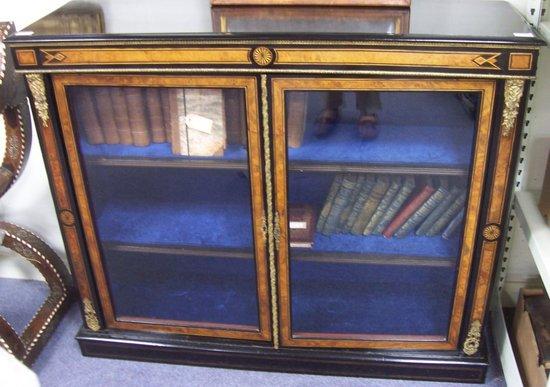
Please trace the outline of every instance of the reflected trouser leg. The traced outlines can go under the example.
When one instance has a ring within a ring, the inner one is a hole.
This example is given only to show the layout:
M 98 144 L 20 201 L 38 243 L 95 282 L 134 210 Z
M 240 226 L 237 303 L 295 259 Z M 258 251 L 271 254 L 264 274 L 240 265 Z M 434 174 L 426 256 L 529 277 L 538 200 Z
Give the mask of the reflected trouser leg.
M 381 107 L 381 103 L 379 93 L 374 91 L 366 91 L 362 92 L 356 92 L 356 109 L 360 112 L 362 116 L 367 115 L 375 115 L 379 111 Z

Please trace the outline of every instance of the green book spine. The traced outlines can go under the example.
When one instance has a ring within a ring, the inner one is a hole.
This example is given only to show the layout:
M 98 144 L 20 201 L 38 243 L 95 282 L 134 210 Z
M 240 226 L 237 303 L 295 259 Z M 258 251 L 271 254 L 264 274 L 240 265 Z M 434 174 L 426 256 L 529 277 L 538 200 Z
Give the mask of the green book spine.
M 355 221 L 352 228 L 351 227 L 351 232 L 356 235 L 361 235 L 388 189 L 390 181 L 389 176 L 379 176 L 368 198 L 364 204 L 359 215 Z
M 323 207 L 319 215 L 318 220 L 316 227 L 316 232 L 322 232 L 327 218 L 329 214 L 335 197 L 341 185 L 343 179 L 343 175 L 339 174 L 340 175 L 336 175 L 331 186 Z
M 411 233 L 436 207 L 440 204 L 449 193 L 449 191 L 443 187 L 439 187 L 416 211 L 396 232 L 394 235 L 399 238 L 404 237 Z
M 373 175 L 367 175 L 367 176 L 353 205 L 352 210 L 347 220 L 346 225 L 346 230 L 350 231 L 354 224 L 362 209 L 364 204 L 368 198 L 370 193 L 376 182 L 376 177 Z
M 388 207 L 382 218 L 374 230 L 373 234 L 380 235 L 398 212 L 402 206 L 409 197 L 415 187 L 415 182 L 414 177 L 408 176 L 403 179 L 403 184 L 391 203 Z
M 416 232 L 416 235 L 420 236 L 424 236 L 430 228 L 443 214 L 452 204 L 456 199 L 459 195 L 461 191 L 457 186 L 453 186 L 449 193 L 436 209 L 435 208 L 423 222 Z
M 447 226 L 443 232 L 442 237 L 446 239 L 449 239 L 454 236 L 459 229 L 464 217 L 464 208 L 462 208 L 455 216 Z
M 378 224 L 382 218 L 386 210 L 389 206 L 398 192 L 401 187 L 402 182 L 400 176 L 393 176 L 389 187 L 377 208 L 363 232 L 363 235 L 368 235 L 372 234 L 375 228 Z
M 354 204 L 356 201 L 366 178 L 364 175 L 360 175 L 357 179 L 355 186 L 349 198 L 348 203 L 346 207 L 340 215 L 339 223 L 338 227 L 340 231 L 345 232 L 349 231 L 347 228 L 347 221 L 353 209 Z
M 329 214 L 326 220 L 325 224 L 323 228 L 323 233 L 327 235 L 333 234 L 338 231 L 338 226 L 341 212 L 344 210 L 348 203 L 349 198 L 356 184 L 357 176 L 353 174 L 346 174 L 343 179 L 342 183 L 335 197 Z
M 426 236 L 434 236 L 440 234 L 444 229 L 460 210 L 464 206 L 466 199 L 466 193 L 464 190 L 455 200 L 453 203 L 430 228 L 426 233 Z

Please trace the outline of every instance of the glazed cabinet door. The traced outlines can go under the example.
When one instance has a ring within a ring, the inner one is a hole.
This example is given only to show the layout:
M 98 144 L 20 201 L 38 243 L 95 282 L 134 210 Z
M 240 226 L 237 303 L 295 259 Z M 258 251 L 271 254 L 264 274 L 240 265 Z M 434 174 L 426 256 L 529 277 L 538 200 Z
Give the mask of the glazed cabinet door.
M 254 77 L 91 75 L 52 75 L 66 150 L 91 263 L 107 328 L 154 331 L 251 340 L 271 341 L 264 228 L 264 199 L 258 116 L 258 99 L 256 81 Z
M 462 323 L 485 177 L 496 82 L 488 80 L 293 78 L 271 78 L 274 145 L 276 218 L 275 229 L 277 251 L 281 344 L 288 346 L 365 348 L 456 349 Z

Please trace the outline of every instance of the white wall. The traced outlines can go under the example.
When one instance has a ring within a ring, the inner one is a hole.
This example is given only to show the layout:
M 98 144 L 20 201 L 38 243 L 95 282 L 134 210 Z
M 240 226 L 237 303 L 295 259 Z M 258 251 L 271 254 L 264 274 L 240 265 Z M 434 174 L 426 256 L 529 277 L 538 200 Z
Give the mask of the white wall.
M 30 158 L 26 168 L 20 178 L 13 187 L 0 201 L 0 219 L 13 222 L 30 230 L 41 236 L 60 255 L 65 259 L 65 254 L 45 171 L 44 165 L 34 129 L 33 142 Z M 15 22 L 17 29 L 21 29 L 63 4 L 63 0 L 19 0 L 15 1 L 3 1 L 0 10 L 0 20 L 10 20 Z M 36 278 L 35 274 L 28 271 L 26 265 L 21 265 L 14 259 L 11 252 L 0 248 L 0 277 L 29 278 Z M 527 13 L 532 0 L 508 0 L 523 13 Z M 543 94 L 537 98 L 541 111 L 545 111 L 542 105 L 548 101 L 550 87 L 544 87 Z M 540 170 L 532 167 L 529 181 L 536 185 L 540 180 Z M 545 62 L 538 74 L 550 74 L 550 64 L 546 64 L 550 55 L 544 55 Z M 5 135 L 0 130 L 0 159 L 3 158 Z M 209 15 L 202 15 L 193 22 L 201 24 L 209 22 Z M 541 117 L 541 121 L 536 123 L 542 128 L 545 122 L 550 122 L 550 117 Z M 517 262 L 520 267 L 516 271 L 521 272 L 528 263 L 522 261 Z M 540 81 L 548 85 L 550 78 L 545 81 L 542 76 Z M 191 0 L 195 2 L 202 2 L 207 0 Z M 116 8 L 117 4 L 113 2 L 112 6 Z M 533 162 L 537 162 L 538 158 L 533 158 Z M 537 87 L 538 90 L 543 90 L 543 87 Z M 539 147 L 538 142 L 534 147 Z

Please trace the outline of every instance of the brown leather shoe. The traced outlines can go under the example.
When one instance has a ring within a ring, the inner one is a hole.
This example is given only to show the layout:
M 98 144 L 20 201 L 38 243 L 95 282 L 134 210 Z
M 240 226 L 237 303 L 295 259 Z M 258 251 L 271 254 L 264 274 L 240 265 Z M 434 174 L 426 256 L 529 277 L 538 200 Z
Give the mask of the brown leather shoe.
M 376 126 L 377 120 L 376 115 L 363 115 L 359 118 L 358 123 L 358 132 L 360 137 L 365 140 L 369 140 L 374 139 L 378 136 L 379 130 Z
M 338 109 L 327 108 L 322 111 L 318 116 L 315 122 L 315 136 L 319 138 L 323 138 L 329 136 L 334 130 L 339 119 L 339 113 Z

